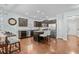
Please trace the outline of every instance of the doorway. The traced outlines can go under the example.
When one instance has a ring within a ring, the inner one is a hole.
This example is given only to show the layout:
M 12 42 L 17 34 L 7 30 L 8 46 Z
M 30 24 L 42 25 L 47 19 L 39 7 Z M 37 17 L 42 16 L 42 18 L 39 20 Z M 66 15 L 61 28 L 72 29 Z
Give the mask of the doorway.
M 68 45 L 70 53 L 72 52 L 76 53 L 76 52 L 78 48 L 78 44 L 77 40 L 78 42 L 77 35 L 77 17 L 75 16 L 71 16 L 73 17 L 69 17 L 67 21 L 67 33 Z

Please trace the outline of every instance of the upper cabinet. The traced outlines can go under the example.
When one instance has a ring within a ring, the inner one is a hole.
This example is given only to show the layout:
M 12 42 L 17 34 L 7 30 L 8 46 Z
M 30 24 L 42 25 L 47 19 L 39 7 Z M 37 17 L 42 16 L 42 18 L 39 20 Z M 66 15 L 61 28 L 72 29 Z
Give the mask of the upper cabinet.
M 38 21 L 34 21 L 34 27 L 48 27 L 49 24 L 56 24 L 56 19 L 54 20 L 48 20 Z
M 42 27 L 42 22 L 36 21 L 34 21 L 34 27 Z

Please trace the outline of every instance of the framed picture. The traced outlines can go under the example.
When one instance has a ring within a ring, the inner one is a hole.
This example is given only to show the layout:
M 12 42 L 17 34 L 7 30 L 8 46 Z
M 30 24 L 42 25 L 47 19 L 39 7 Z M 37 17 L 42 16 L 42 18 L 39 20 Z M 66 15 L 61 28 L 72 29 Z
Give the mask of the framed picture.
M 12 18 L 11 17 L 8 21 L 9 24 L 12 25 L 16 25 L 17 22 L 16 19 Z
M 28 21 L 28 19 L 23 18 L 19 18 L 19 19 L 18 23 L 20 27 L 27 27 Z

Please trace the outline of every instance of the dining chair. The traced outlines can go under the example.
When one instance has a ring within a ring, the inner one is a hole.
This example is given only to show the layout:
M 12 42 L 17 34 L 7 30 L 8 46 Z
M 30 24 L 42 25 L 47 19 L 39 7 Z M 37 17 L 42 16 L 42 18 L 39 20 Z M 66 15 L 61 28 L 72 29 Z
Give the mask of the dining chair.
M 15 37 L 10 37 L 8 38 L 9 44 L 8 42 L 9 49 L 9 53 L 13 53 L 16 52 L 16 54 L 18 50 L 20 53 L 21 49 L 20 45 L 20 41 L 21 40 L 17 39 L 16 35 Z
M 50 30 L 44 30 L 44 33 L 39 35 L 41 36 L 39 37 L 43 37 L 45 42 L 48 42 L 49 40 L 50 34 Z
M 6 53 L 5 52 L 5 45 L 6 47 L 4 36 L 2 35 L 0 35 L 0 54 Z

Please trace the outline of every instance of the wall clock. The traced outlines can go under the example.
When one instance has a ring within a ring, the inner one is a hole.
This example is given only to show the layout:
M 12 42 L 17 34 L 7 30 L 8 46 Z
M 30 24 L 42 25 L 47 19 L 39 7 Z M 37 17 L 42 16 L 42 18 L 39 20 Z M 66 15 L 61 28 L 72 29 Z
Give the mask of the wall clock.
M 17 21 L 13 18 L 10 18 L 8 21 L 9 24 L 12 25 L 16 25 Z

